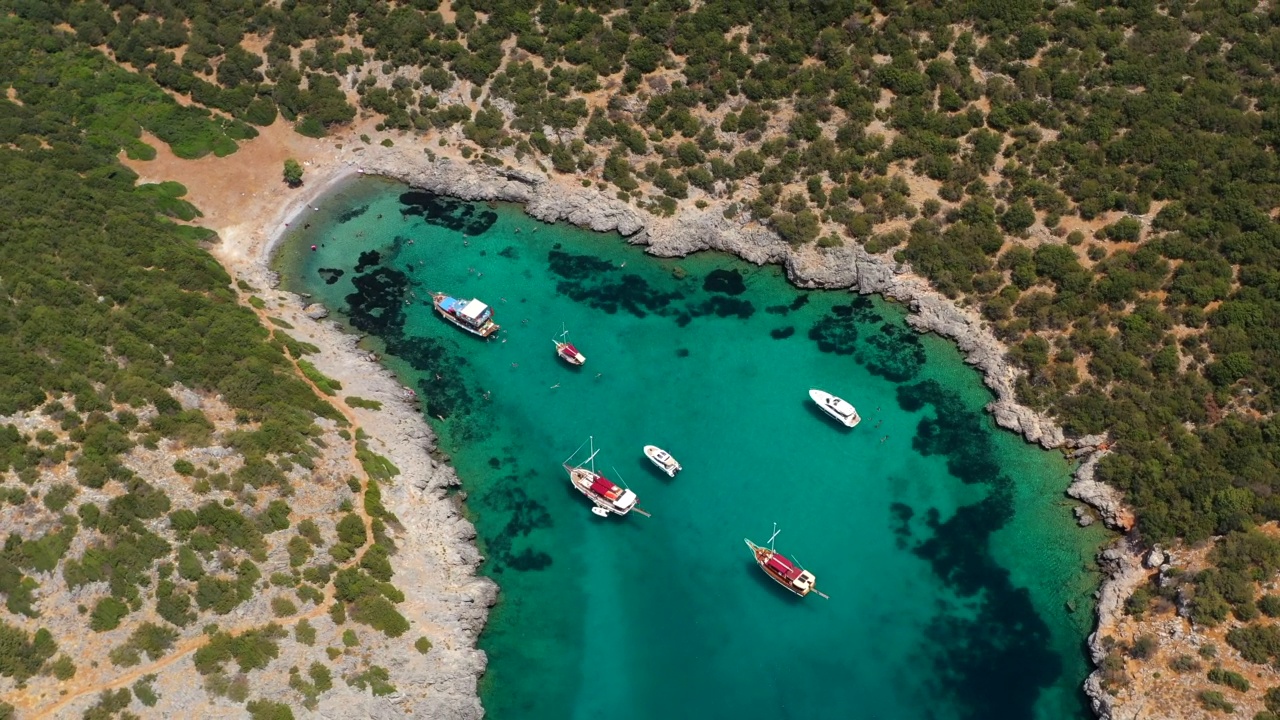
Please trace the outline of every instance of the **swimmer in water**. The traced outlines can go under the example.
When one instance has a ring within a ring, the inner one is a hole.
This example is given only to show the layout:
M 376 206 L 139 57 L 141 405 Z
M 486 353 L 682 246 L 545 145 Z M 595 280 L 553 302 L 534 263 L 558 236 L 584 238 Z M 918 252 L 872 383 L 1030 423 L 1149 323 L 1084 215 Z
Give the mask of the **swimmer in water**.
M 556 389 L 560 387 L 560 383 L 556 383 L 556 384 L 552 386 L 551 385 L 549 389 Z
M 514 362 L 510 364 L 512 368 L 518 368 L 518 363 Z

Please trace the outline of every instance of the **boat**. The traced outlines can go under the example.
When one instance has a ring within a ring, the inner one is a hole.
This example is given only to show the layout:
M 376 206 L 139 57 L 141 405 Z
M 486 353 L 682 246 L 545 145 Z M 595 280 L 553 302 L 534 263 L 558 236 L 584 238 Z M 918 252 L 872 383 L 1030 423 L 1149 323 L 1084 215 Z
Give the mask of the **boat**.
M 491 307 L 477 299 L 465 300 L 449 296 L 443 293 L 432 293 L 433 305 L 442 317 L 470 333 L 487 339 L 499 330 L 499 326 L 492 321 L 493 311 Z
M 682 466 L 669 453 L 662 449 L 652 445 L 646 445 L 643 449 L 644 455 L 656 466 L 670 477 L 674 478 L 677 472 L 682 470 Z
M 594 459 L 599 451 L 594 448 L 593 438 L 588 438 L 592 448 L 589 457 L 578 465 L 570 465 L 573 455 L 562 464 L 568 473 L 573 487 L 593 502 L 592 513 L 605 518 L 610 514 L 622 516 L 634 511 L 642 515 L 649 516 L 647 512 L 638 507 L 638 496 L 628 488 L 621 487 L 595 470 Z M 581 446 L 574 454 L 580 451 Z
M 743 539 L 753 553 L 757 564 L 770 578 L 796 595 L 803 597 L 812 592 L 828 600 L 827 595 L 816 589 L 816 578 L 814 574 L 804 569 L 796 562 L 777 552 L 774 548 L 774 540 L 780 531 L 775 524 L 773 533 L 768 542 L 768 547 L 757 545 L 749 539 Z
M 828 415 L 847 427 L 852 428 L 859 424 L 861 419 L 853 405 L 838 397 L 818 389 L 811 389 L 808 396 Z
M 586 358 L 576 347 L 567 341 L 567 329 L 563 329 L 559 340 L 552 338 L 557 354 L 561 359 L 574 366 L 580 366 L 584 365 Z

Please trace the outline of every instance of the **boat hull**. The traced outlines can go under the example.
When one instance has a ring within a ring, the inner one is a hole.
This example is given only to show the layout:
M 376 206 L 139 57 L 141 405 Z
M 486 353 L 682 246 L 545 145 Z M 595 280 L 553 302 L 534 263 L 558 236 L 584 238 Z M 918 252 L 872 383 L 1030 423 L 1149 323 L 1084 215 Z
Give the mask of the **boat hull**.
M 824 391 L 816 389 L 810 389 L 809 394 L 812 401 L 829 417 L 848 428 L 852 428 L 858 425 L 861 419 L 856 410 L 850 404 L 838 397 Z M 841 406 L 847 406 L 850 414 L 845 415 L 840 413 L 836 408 Z
M 605 511 L 609 514 L 623 516 L 629 514 L 635 507 L 634 503 L 626 507 L 618 507 L 615 503 L 593 491 L 591 487 L 596 475 L 585 468 L 580 468 L 565 464 L 564 468 L 568 472 L 572 487 L 589 499 L 596 507 Z
M 660 448 L 650 445 L 646 445 L 643 449 L 645 455 L 657 468 L 673 479 L 682 468 L 678 461 L 668 453 Z
M 478 327 L 472 326 L 444 308 L 441 303 L 446 296 L 442 294 L 435 294 L 433 298 L 433 306 L 438 314 L 453 325 L 475 336 L 487 339 L 499 331 L 500 327 L 490 319 Z
M 769 560 L 778 553 L 768 548 L 759 546 L 747 539 L 743 540 L 752 551 L 758 566 L 765 574 L 776 583 L 795 595 L 801 597 L 805 597 L 815 589 L 812 580 L 808 586 L 797 587 L 792 581 L 780 575 L 770 567 Z
M 584 365 L 586 360 L 585 356 L 570 344 L 556 342 L 556 351 L 558 356 L 567 363 L 573 366 L 580 367 Z

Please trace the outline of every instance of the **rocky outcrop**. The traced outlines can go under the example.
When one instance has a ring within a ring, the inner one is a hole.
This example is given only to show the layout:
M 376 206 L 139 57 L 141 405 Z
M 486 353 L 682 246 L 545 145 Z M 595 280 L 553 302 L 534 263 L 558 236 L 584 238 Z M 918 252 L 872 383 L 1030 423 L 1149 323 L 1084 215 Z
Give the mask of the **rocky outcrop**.
M 1130 538 L 1126 537 L 1119 540 L 1098 555 L 1098 562 L 1107 578 L 1097 593 L 1097 612 L 1099 628 L 1114 627 L 1124 612 L 1124 602 L 1149 575 L 1143 567 L 1141 550 Z M 1112 720 L 1116 699 L 1103 688 L 1101 670 L 1096 670 L 1085 680 L 1084 691 L 1090 699 L 1092 708 L 1100 720 Z M 1095 630 L 1087 640 L 1091 658 L 1095 666 L 1100 666 L 1108 651 L 1102 644 L 1102 630 Z
M 1134 517 L 1124 503 L 1123 494 L 1115 488 L 1095 479 L 1097 463 L 1110 451 L 1099 451 L 1091 454 L 1077 469 L 1074 480 L 1067 490 L 1068 495 L 1093 507 L 1100 515 L 1107 526 L 1126 533 L 1134 525 Z

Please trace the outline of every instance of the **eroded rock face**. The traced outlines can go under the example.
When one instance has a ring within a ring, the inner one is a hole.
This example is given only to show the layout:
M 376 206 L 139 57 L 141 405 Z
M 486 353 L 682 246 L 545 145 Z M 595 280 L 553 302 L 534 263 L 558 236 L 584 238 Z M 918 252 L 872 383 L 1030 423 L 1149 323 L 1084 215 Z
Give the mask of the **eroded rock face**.
M 1095 479 L 1096 467 L 1101 458 L 1106 455 L 1106 451 L 1094 452 L 1076 471 L 1075 479 L 1067 489 L 1067 494 L 1071 497 L 1086 503 L 1095 508 L 1099 513 L 1108 527 L 1124 532 L 1132 528 L 1134 521 L 1133 513 L 1125 506 L 1123 494 L 1115 488 Z
M 1100 628 L 1114 627 L 1124 612 L 1124 602 L 1149 575 L 1143 567 L 1141 550 L 1128 538 L 1122 538 L 1098 555 L 1098 561 L 1108 579 L 1101 587 L 1098 593 L 1097 613 Z M 1112 720 L 1116 702 L 1115 698 L 1102 687 L 1102 672 L 1096 669 L 1087 679 L 1084 685 L 1085 694 L 1090 698 L 1092 709 L 1101 720 Z M 1090 635 L 1088 642 L 1091 658 L 1095 666 L 1100 666 L 1108 651 L 1102 646 L 1102 631 L 1096 631 Z

